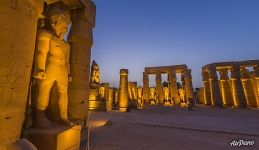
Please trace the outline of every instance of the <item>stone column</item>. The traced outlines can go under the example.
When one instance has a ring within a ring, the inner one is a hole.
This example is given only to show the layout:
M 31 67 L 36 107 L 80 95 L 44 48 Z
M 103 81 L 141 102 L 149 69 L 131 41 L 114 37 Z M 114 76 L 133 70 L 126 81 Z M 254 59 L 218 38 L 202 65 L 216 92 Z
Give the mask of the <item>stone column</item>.
M 229 69 L 221 69 L 219 70 L 220 78 L 221 90 L 222 94 L 223 106 L 228 107 L 228 106 L 232 106 L 234 105 L 233 102 L 232 94 L 229 83 L 228 70 Z
M 143 99 L 144 103 L 149 103 L 150 102 L 149 97 L 149 81 L 148 74 L 145 72 L 143 72 Z
M 210 83 L 209 76 L 208 72 L 203 71 L 202 74 L 203 78 L 204 92 L 204 101 L 205 105 L 212 105 L 211 98 L 211 94 Z
M 72 11 L 72 26 L 68 38 L 68 40 L 71 46 L 70 57 L 70 63 L 72 80 L 69 84 L 68 94 L 69 98 L 68 113 L 70 119 L 75 120 L 81 121 L 82 127 L 84 127 L 83 123 L 84 123 L 87 117 L 88 109 L 89 85 L 90 63 L 91 52 L 91 48 L 93 43 L 93 37 L 92 30 L 95 25 L 95 4 L 89 0 L 84 3 L 85 7 L 80 9 L 76 9 Z
M 118 104 L 118 89 L 114 89 L 114 106 L 116 106 L 117 108 Z
M 191 70 L 189 69 L 184 72 L 184 76 L 183 76 L 184 78 L 184 80 L 186 93 L 187 102 L 189 99 L 193 99 L 193 86 L 192 81 Z
M 161 73 L 156 73 L 156 79 L 155 77 L 156 81 L 156 96 L 158 100 L 158 101 L 161 105 L 163 103 L 163 99 L 162 84 L 162 80 Z
M 180 105 L 180 99 L 178 93 L 177 84 L 176 73 L 175 71 L 171 71 L 170 73 L 169 71 L 169 76 L 170 88 L 170 92 L 172 101 L 174 101 L 174 103 L 178 105 L 179 103 Z
M 104 89 L 104 94 L 105 106 L 107 111 L 112 109 L 110 108 L 111 106 L 109 105 L 111 105 L 109 101 L 109 83 L 103 83 L 101 84 Z
M 0 138 L 0 149 L 12 149 L 13 143 L 17 140 L 19 140 L 27 104 L 29 89 L 30 78 L 32 67 L 34 53 L 38 19 L 42 12 L 43 6 L 43 0 L 0 0 L 0 70 Z
M 216 70 L 215 68 L 211 68 L 210 70 L 209 68 L 209 76 L 210 84 L 211 94 L 211 98 L 212 106 L 217 106 L 222 107 L 222 99 L 220 94 L 220 90 L 219 86 L 218 79 L 217 75 Z
M 242 84 L 241 79 L 240 70 L 240 66 L 238 65 L 234 65 L 232 69 L 231 70 L 231 74 L 232 88 L 232 92 L 234 101 L 234 105 L 238 107 L 246 107 L 246 100 Z
M 119 93 L 119 108 L 121 112 L 126 112 L 128 105 L 128 69 L 121 69 L 120 72 L 120 78 Z
M 109 88 L 109 100 L 108 98 L 109 102 L 109 106 L 110 110 L 112 109 L 114 105 L 115 95 L 115 89 L 113 88 Z
M 241 77 L 244 91 L 246 99 L 247 107 L 256 107 L 257 103 L 256 105 L 256 100 L 253 88 L 250 74 L 249 70 L 248 70 L 244 68 L 242 68 L 241 71 Z
M 256 95 L 257 107 L 259 107 L 259 65 L 255 67 L 254 68 L 254 83 L 253 81 L 254 89 L 255 93 L 258 93 Z

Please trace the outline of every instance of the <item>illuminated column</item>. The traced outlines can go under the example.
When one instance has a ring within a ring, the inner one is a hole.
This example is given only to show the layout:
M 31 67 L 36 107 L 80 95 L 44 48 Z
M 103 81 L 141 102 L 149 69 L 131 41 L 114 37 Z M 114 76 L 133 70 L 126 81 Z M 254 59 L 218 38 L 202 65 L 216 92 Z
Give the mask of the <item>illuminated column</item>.
M 35 47 L 35 43 L 37 28 L 37 24 L 39 16 L 42 12 L 43 6 L 43 0 L 0 0 L 0 70 L 0 138 L 0 149 L 12 149 L 11 145 L 17 140 L 19 140 L 23 122 L 24 118 L 25 110 L 27 102 L 31 72 Z
M 257 106 L 258 108 L 259 106 L 259 66 L 255 66 L 257 67 L 254 67 L 254 76 L 253 80 L 254 92 L 256 96 Z
M 128 69 L 121 69 L 120 72 L 120 78 L 119 93 L 119 108 L 121 112 L 126 112 L 128 105 Z
M 210 87 L 211 91 L 211 98 L 212 106 L 217 106 L 222 107 L 222 101 L 220 93 L 219 82 L 218 84 L 218 79 L 216 71 L 216 69 L 212 68 L 214 69 L 210 69 L 209 72 Z
M 246 68 L 241 68 L 241 77 L 244 91 L 246 99 L 247 107 L 256 107 L 257 103 L 256 105 L 256 100 L 255 95 L 253 89 L 251 78 L 249 71 L 250 70 L 244 69 Z
M 156 73 L 156 96 L 158 100 L 158 102 L 162 104 L 163 103 L 163 99 L 162 86 L 162 82 L 161 84 L 162 80 L 161 73 Z
M 81 121 L 82 127 L 84 127 L 84 123 L 87 117 L 88 110 L 89 84 L 90 65 L 91 49 L 93 42 L 93 37 L 92 30 L 95 25 L 95 4 L 89 0 L 83 2 L 85 6 L 84 8 L 72 10 L 72 26 L 68 38 L 68 40 L 71 46 L 70 57 L 70 64 L 72 80 L 69 84 L 68 94 L 69 98 L 68 113 L 70 119 L 75 120 Z
M 176 72 L 174 71 L 172 71 L 170 72 L 169 73 L 170 88 L 171 98 L 173 102 L 174 100 L 174 103 L 178 105 L 179 103 L 180 105 L 180 99 L 178 93 L 177 85 Z
M 111 110 L 111 104 L 109 100 L 109 83 L 102 83 L 102 87 L 104 87 L 104 98 L 106 106 L 106 110 L 108 111 Z
M 117 108 L 118 104 L 118 89 L 114 89 L 114 106 L 116 106 Z
M 191 70 L 189 69 L 185 71 L 184 74 L 183 79 L 184 77 L 184 81 L 186 93 L 187 102 L 189 99 L 193 99 L 193 86 L 192 81 Z
M 144 103 L 149 103 L 150 102 L 149 97 L 149 81 L 148 74 L 145 72 L 143 72 L 143 99 Z
M 238 65 L 234 65 L 231 71 L 232 90 L 233 97 L 234 101 L 234 105 L 238 107 L 246 107 L 246 100 L 243 87 L 242 84 L 240 72 L 240 66 Z
M 109 88 L 109 105 L 111 109 L 113 108 L 115 99 L 115 89 L 113 88 Z
M 220 81 L 222 94 L 223 106 L 228 107 L 228 106 L 232 106 L 234 105 L 233 102 L 232 95 L 229 83 L 228 70 L 229 69 L 220 69 L 219 71 L 220 77 Z
M 211 99 L 211 95 L 210 84 L 209 76 L 208 72 L 203 71 L 202 74 L 203 78 L 204 92 L 204 97 L 205 105 L 212 105 Z

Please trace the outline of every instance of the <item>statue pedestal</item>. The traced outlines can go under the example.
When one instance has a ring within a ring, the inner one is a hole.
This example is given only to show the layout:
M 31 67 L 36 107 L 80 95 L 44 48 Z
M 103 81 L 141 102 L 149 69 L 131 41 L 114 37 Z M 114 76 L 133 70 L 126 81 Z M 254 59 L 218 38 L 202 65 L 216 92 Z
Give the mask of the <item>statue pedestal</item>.
M 38 150 L 78 150 L 80 146 L 80 139 L 81 127 L 82 126 L 78 125 L 71 127 L 56 125 L 55 126 L 48 128 L 43 128 L 31 127 L 24 131 L 24 134 L 26 138 L 27 139 L 34 145 L 35 145 Z

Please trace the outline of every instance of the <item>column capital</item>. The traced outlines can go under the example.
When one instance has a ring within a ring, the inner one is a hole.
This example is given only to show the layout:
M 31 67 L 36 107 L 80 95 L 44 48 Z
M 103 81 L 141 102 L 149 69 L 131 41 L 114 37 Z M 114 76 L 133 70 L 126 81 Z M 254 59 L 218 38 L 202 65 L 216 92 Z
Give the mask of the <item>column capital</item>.
M 211 69 L 209 70 L 208 71 L 210 81 L 211 80 L 218 80 L 218 77 L 215 69 Z
M 220 69 L 219 72 L 220 76 L 220 80 L 228 80 L 229 79 L 228 74 L 228 69 Z
M 128 75 L 128 69 L 120 69 L 120 75 Z
M 210 73 L 206 72 L 203 71 L 202 73 L 203 81 L 209 81 L 209 74 Z

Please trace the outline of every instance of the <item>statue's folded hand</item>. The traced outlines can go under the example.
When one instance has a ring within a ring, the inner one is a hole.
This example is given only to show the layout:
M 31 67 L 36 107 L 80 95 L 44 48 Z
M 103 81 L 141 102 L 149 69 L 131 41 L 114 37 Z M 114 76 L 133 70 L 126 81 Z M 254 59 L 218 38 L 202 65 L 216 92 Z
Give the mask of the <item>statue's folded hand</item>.
M 43 71 L 38 71 L 34 76 L 34 78 L 41 79 L 45 79 L 45 72 Z

